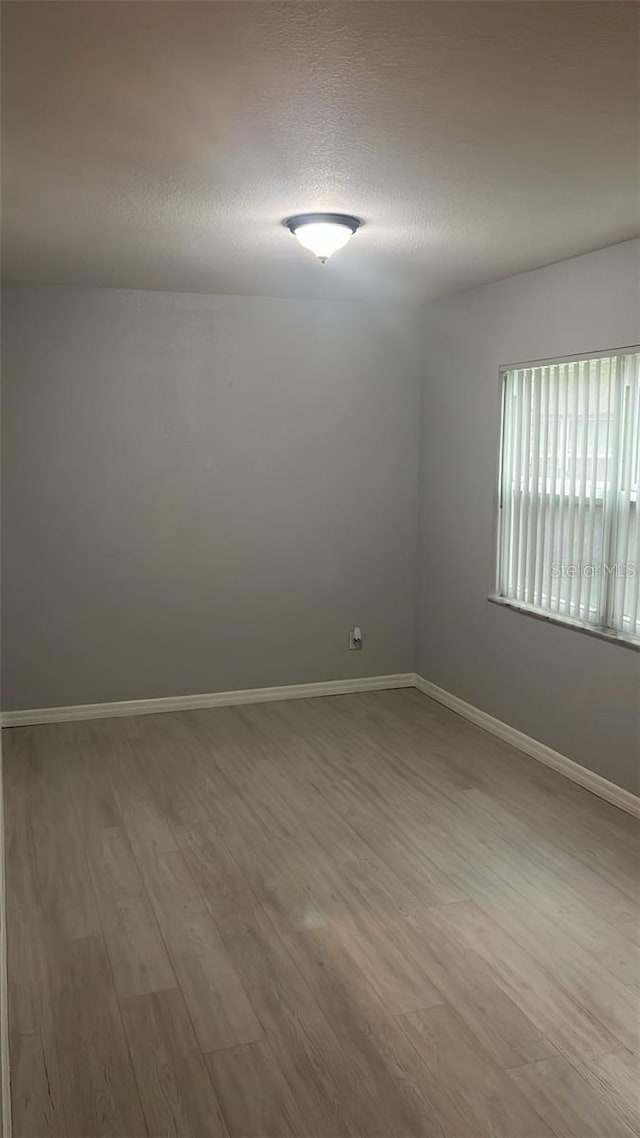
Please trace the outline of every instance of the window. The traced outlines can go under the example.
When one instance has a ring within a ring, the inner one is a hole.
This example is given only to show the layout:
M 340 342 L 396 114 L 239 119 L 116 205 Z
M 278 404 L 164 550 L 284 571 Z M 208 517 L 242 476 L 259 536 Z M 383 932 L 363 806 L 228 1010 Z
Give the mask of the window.
M 640 520 L 639 497 L 640 465 L 640 347 L 607 353 L 503 368 L 503 410 L 500 472 L 496 599 L 563 622 L 578 624 L 640 645 Z

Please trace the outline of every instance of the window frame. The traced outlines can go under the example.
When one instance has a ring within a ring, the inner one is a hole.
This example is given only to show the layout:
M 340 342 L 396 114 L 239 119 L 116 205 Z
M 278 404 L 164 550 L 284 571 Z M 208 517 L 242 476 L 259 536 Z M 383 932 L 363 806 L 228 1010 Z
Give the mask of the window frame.
M 640 352 L 640 345 L 632 344 L 614 348 L 585 351 L 558 356 L 500 364 L 498 371 L 498 389 L 500 413 L 497 470 L 493 508 L 493 571 L 491 585 L 487 600 L 491 603 L 547 623 L 581 632 L 589 636 L 616 644 L 640 653 L 640 637 L 630 635 L 620 630 L 604 625 L 598 625 L 559 612 L 547 610 L 503 595 L 499 592 L 502 527 L 502 491 L 505 418 L 507 383 L 506 376 L 510 371 L 575 362 L 581 360 L 593 360 Z M 610 607 L 610 600 L 607 596 L 607 612 Z M 636 507 L 640 510 L 640 499 Z

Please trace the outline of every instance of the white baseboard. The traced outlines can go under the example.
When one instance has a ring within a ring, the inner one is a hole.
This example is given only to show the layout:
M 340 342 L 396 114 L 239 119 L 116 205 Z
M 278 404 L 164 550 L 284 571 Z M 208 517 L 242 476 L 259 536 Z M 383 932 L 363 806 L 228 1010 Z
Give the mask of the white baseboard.
M 501 739 L 617 807 L 636 817 L 640 817 L 640 798 L 540 742 L 463 700 L 416 674 L 414 678 L 415 687 L 426 695 L 493 735 Z
M 402 673 L 378 676 L 194 695 L 10 711 L 3 712 L 0 721 L 1 727 L 12 727 L 49 723 L 128 716 L 325 696 L 399 688 L 414 687 L 491 734 L 501 739 L 614 805 L 640 818 L 640 798 L 556 751 L 414 673 Z
M 292 685 L 139 700 L 9 711 L 3 712 L 0 719 L 1 727 L 13 727 L 49 723 L 128 716 L 255 703 L 327 696 L 414 686 L 414 673 L 403 673 Z

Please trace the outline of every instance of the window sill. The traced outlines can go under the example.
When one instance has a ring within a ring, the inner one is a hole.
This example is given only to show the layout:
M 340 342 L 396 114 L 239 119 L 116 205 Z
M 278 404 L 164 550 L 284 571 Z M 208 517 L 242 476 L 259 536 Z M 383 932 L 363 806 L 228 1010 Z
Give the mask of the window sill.
M 608 629 L 601 629 L 578 620 L 555 613 L 548 613 L 523 603 L 496 595 L 490 595 L 487 599 L 494 604 L 511 609 L 544 622 L 569 628 L 583 633 L 592 637 L 614 643 L 640 653 L 640 639 L 632 638 Z

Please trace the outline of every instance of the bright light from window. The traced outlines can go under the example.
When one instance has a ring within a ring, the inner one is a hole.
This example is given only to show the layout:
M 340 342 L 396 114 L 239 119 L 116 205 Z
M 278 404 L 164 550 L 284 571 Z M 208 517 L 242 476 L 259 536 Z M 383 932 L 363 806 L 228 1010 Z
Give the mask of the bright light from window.
M 630 348 L 621 351 L 527 364 L 503 369 L 503 415 L 499 515 L 497 597 L 559 619 L 568 619 L 640 644 L 640 349 Z

